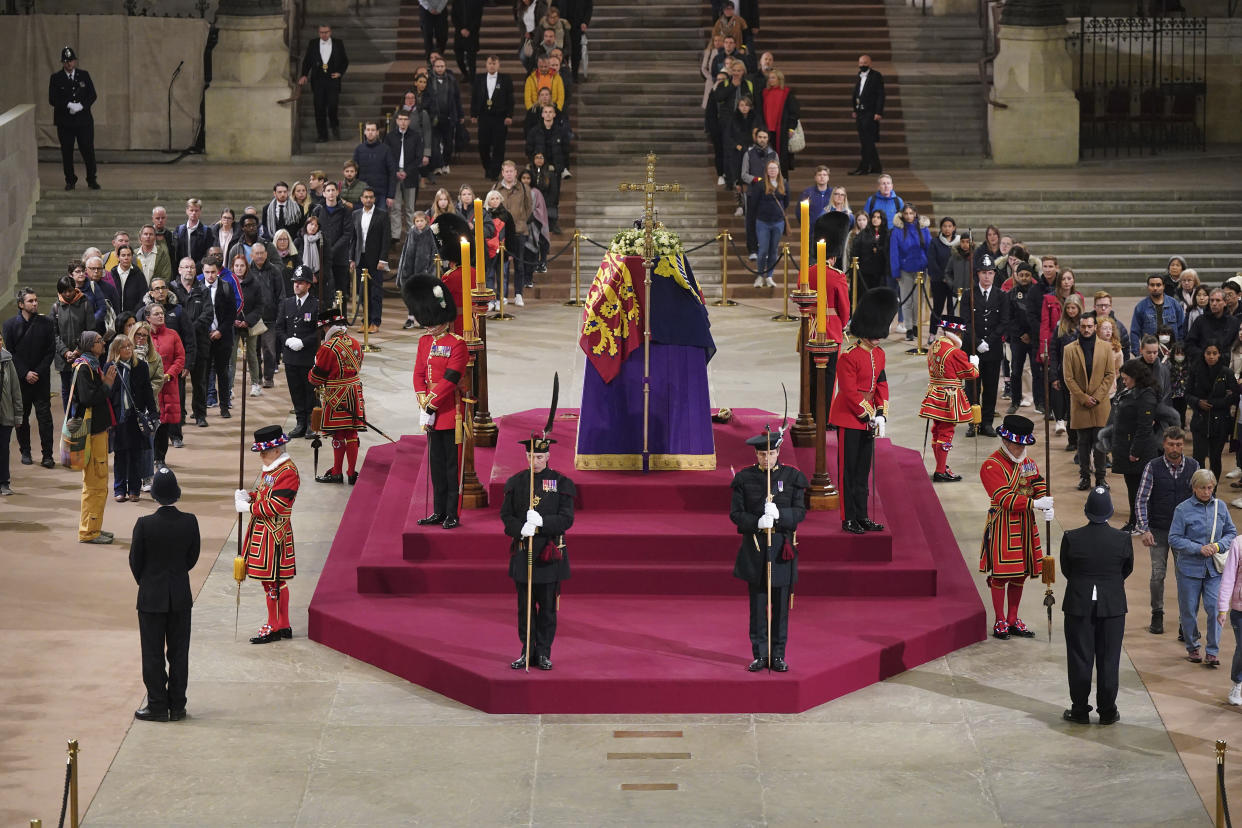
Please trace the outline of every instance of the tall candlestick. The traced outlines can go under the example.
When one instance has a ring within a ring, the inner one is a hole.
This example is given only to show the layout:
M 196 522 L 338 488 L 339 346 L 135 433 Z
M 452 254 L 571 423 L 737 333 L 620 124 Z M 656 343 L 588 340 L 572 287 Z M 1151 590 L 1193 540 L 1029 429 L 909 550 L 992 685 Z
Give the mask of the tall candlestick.
M 473 308 L 471 302 L 471 295 L 473 288 L 471 274 L 470 249 L 470 241 L 463 236 L 460 240 L 461 252 L 462 303 L 463 323 L 463 330 L 465 338 L 469 339 L 473 331 Z
M 809 284 L 810 224 L 810 205 L 809 200 L 803 200 L 800 205 L 800 256 L 799 279 L 799 288 L 804 291 Z
M 817 315 L 816 322 L 817 332 L 822 335 L 826 335 L 826 320 L 827 300 L 826 279 L 822 277 L 825 258 L 826 246 L 825 240 L 817 240 L 817 260 L 819 269 L 817 273 Z
M 481 289 L 486 286 L 485 263 L 484 228 L 483 219 L 483 201 L 476 197 L 473 203 L 474 219 L 475 273 L 475 279 Z

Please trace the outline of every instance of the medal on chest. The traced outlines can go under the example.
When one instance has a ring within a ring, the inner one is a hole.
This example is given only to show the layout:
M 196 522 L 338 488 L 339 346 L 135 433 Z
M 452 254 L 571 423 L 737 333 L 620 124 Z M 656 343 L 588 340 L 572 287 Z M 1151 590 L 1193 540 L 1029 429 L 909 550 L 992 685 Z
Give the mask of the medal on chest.
M 783 492 L 784 488 L 784 481 L 779 479 L 776 483 L 776 488 L 777 492 Z
M 263 485 L 266 487 L 271 487 L 274 482 L 274 475 L 269 473 L 263 475 Z
M 451 355 L 452 345 L 432 344 L 430 351 L 429 356 L 433 358 L 438 357 L 443 358 L 447 358 Z
M 542 491 L 547 492 L 552 492 L 554 493 L 558 491 L 557 487 L 558 481 L 555 479 L 547 479 L 542 481 Z
M 1019 494 L 1030 497 L 1034 492 L 1034 483 L 1039 474 L 1037 464 L 1032 460 L 1026 457 L 1019 468 L 1020 482 L 1018 490 Z

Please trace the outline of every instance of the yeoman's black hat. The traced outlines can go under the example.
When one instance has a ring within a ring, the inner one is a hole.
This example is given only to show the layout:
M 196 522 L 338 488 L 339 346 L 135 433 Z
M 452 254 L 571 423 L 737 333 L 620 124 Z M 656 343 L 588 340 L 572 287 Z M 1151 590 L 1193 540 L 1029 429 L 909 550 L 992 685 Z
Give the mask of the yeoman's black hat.
M 289 443 L 289 438 L 285 435 L 281 426 L 277 425 L 261 427 L 253 433 L 254 441 L 250 451 L 259 452 L 277 447 Z
M 997 435 L 1006 440 L 1024 445 L 1033 445 L 1036 441 L 1034 434 L 1034 422 L 1027 418 L 1017 414 L 1005 416 L 1002 425 L 996 429 Z
M 332 307 L 319 312 L 317 320 L 317 328 L 330 327 L 336 325 L 346 325 L 347 321 L 339 307 Z

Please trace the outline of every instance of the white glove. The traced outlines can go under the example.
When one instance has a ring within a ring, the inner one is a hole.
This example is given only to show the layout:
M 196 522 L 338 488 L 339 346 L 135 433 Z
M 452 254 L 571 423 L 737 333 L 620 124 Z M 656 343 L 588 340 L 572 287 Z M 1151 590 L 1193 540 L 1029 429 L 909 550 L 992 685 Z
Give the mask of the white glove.
M 249 513 L 251 508 L 250 495 L 244 490 L 239 489 L 235 491 L 235 508 L 238 513 Z
M 541 527 L 544 525 L 542 516 L 535 510 L 529 509 L 526 515 L 526 522 L 536 527 Z
M 878 415 L 872 419 L 875 426 L 875 436 L 878 438 L 884 438 L 886 435 L 886 418 L 882 415 Z
M 433 412 L 429 413 L 424 410 L 420 411 L 419 420 L 420 429 L 429 429 L 434 425 L 435 417 L 435 413 Z
M 521 532 L 521 536 L 525 538 L 529 538 L 534 536 L 537 528 L 534 524 L 528 522 L 523 525 Z
M 1045 521 L 1051 522 L 1054 518 L 1054 508 L 1049 508 L 1044 510 L 1044 517 Z
M 285 344 L 291 351 L 297 352 L 303 349 L 304 345 L 301 339 L 297 337 L 290 337 L 286 339 Z
M 1054 508 L 1054 500 L 1052 496 L 1045 496 L 1035 499 L 1032 503 L 1033 509 L 1046 510 Z
M 977 350 L 979 354 L 985 354 L 991 349 L 985 340 L 978 341 Z
M 766 514 L 758 518 L 757 526 L 760 530 L 764 530 L 772 528 L 774 523 L 774 519 Z
M 774 520 L 779 519 L 779 510 L 772 501 L 766 501 L 764 509 L 764 515 L 770 517 Z
M 969 358 L 969 362 L 973 367 L 978 368 L 980 363 L 980 359 L 978 355 L 971 355 Z
M 68 102 L 67 107 L 68 111 L 72 114 L 76 114 L 82 111 L 84 107 L 81 103 L 75 102 Z

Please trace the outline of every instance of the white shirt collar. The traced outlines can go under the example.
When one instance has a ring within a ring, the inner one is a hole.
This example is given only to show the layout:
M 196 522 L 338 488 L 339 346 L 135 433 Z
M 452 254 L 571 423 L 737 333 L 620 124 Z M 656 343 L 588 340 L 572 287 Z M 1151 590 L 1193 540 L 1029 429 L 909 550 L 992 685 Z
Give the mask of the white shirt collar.
M 267 464 L 262 467 L 262 472 L 268 472 L 274 469 L 282 463 L 289 459 L 287 452 L 283 452 L 280 456 L 270 464 Z

